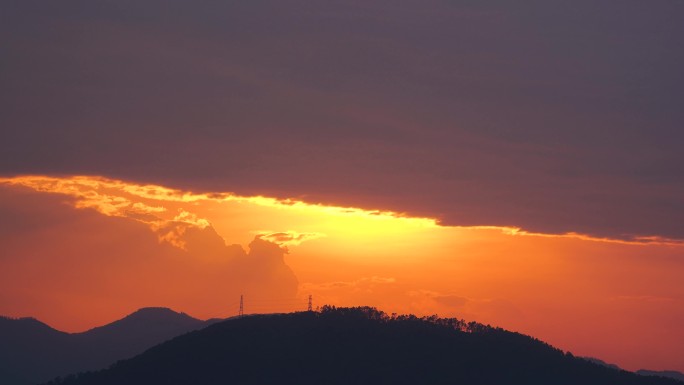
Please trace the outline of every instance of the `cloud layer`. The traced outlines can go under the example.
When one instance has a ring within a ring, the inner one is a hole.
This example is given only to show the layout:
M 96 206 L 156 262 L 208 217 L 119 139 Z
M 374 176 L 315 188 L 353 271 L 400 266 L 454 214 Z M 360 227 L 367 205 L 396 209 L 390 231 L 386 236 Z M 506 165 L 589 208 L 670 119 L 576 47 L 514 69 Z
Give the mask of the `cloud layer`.
M 681 1 L 535 2 L 514 5 L 503 1 L 338 1 L 260 0 L 245 2 L 136 1 L 98 2 L 74 0 L 53 3 L 29 0 L 2 5 L 0 29 L 5 53 L 0 76 L 0 173 L 95 174 L 204 191 L 234 191 L 246 196 L 263 195 L 397 211 L 439 218 L 446 224 L 512 226 L 543 233 L 573 232 L 617 238 L 652 236 L 683 239 L 684 154 L 682 150 L 684 39 L 684 5 Z
M 142 221 L 134 216 L 110 215 L 94 207 L 78 210 L 78 199 L 70 196 L 47 194 L 4 186 L 0 186 L 0 240 L 3 245 L 0 257 L 0 299 L 3 314 L 30 315 L 46 320 L 66 330 L 79 331 L 98 323 L 107 322 L 138 308 L 152 305 L 176 307 L 205 318 L 236 315 L 240 294 L 251 300 L 264 298 L 294 302 L 298 292 L 298 279 L 284 260 L 286 250 L 277 244 L 256 237 L 248 244 L 248 253 L 238 244 L 228 245 L 209 223 L 184 212 L 171 220 L 145 217 Z M 306 304 L 302 299 L 299 304 L 300 308 Z

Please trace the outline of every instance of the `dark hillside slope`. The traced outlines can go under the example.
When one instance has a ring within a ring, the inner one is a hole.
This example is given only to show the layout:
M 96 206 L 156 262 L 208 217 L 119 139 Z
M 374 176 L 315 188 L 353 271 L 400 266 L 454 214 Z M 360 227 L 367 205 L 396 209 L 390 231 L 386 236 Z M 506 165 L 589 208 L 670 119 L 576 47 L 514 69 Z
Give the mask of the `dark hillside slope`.
M 225 321 L 161 344 L 132 359 L 119 362 L 110 369 L 52 382 L 65 385 L 144 385 L 277 384 L 463 384 L 476 385 L 499 384 L 543 384 L 682 385 L 675 380 L 642 377 L 635 374 L 608 368 L 572 356 L 530 337 L 473 323 L 465 325 L 462 321 L 440 319 L 433 317 L 421 319 L 411 316 L 390 317 L 372 308 L 335 309 L 326 307 L 322 312 L 251 316 Z

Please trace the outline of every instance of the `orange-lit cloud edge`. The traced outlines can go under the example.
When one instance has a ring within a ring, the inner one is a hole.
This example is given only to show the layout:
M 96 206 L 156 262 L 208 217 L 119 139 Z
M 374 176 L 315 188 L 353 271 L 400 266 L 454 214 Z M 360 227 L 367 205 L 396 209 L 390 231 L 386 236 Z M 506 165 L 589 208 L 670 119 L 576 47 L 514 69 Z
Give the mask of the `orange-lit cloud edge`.
M 242 196 L 229 192 L 198 193 L 151 184 L 141 184 L 94 175 L 49 176 L 46 175 L 19 175 L 11 177 L 0 177 L 0 184 L 28 188 L 38 192 L 61 194 L 75 198 L 74 207 L 79 208 L 91 208 L 106 216 L 128 217 L 147 224 L 155 231 L 160 229 L 167 221 L 203 228 L 210 226 L 209 221 L 185 210 L 180 210 L 177 214 L 162 220 L 157 217 L 168 210 L 161 206 L 152 206 L 133 201 L 120 194 L 101 193 L 97 191 L 116 191 L 135 198 L 157 201 L 195 204 L 201 202 L 225 202 L 248 203 L 265 207 L 284 209 L 297 209 L 324 215 L 343 216 L 370 219 L 376 219 L 425 228 L 442 228 L 488 230 L 494 230 L 510 236 L 533 237 L 566 238 L 595 242 L 631 245 L 659 245 L 680 246 L 684 245 L 684 240 L 667 238 L 656 235 L 635 236 L 628 239 L 621 239 L 593 236 L 576 232 L 570 232 L 562 234 L 531 232 L 518 227 L 493 225 L 465 226 L 445 226 L 434 218 L 411 216 L 405 213 L 383 210 L 336 206 L 293 199 L 261 196 Z M 285 246 L 296 245 L 307 240 L 325 237 L 323 233 L 300 233 L 291 230 L 283 231 L 273 231 L 263 230 L 258 232 L 263 238 Z M 160 235 L 160 241 L 167 241 L 175 246 L 183 248 L 183 244 L 174 244 L 174 239 Z
M 281 246 L 275 265 L 282 269 L 278 275 L 244 276 L 263 286 L 258 297 L 247 288 L 248 311 L 263 312 L 292 311 L 291 302 L 276 306 L 256 301 L 287 289 L 289 302 L 313 294 L 316 303 L 343 306 L 372 305 L 391 312 L 454 315 L 530 334 L 575 353 L 600 357 L 635 371 L 642 367 L 683 370 L 681 348 L 684 292 L 681 283 L 683 241 L 655 237 L 640 237 L 627 240 L 594 237 L 578 233 L 558 234 L 537 233 L 510 226 L 444 226 L 435 218 L 415 217 L 397 212 L 309 203 L 301 200 L 259 196 L 242 196 L 227 192 L 199 193 L 150 184 L 135 183 L 98 176 L 20 175 L 0 178 L 2 190 L 50 196 L 48 206 L 58 202 L 88 219 L 81 227 L 70 227 L 68 221 L 50 230 L 56 239 L 40 232 L 23 234 L 17 243 L 7 238 L 5 265 L 0 272 L 6 294 L 2 312 L 15 316 L 32 315 L 73 332 L 105 323 L 141 306 L 164 305 L 204 318 L 227 316 L 225 300 L 245 293 L 243 283 L 231 281 L 245 273 L 229 263 L 233 254 L 245 255 L 257 238 Z M 131 232 L 111 233 L 112 240 L 105 241 L 106 250 L 91 241 L 89 250 L 81 253 L 80 239 L 110 237 L 101 231 L 121 231 L 123 222 Z M 50 274 L 63 263 L 72 265 L 71 275 Z M 8 196 L 7 204 L 30 202 Z M 68 278 L 75 275 L 93 278 L 83 282 Z M 43 205 L 25 215 L 40 216 Z M 88 230 L 93 218 L 101 218 L 98 226 Z M 120 285 L 123 279 L 135 279 L 134 284 Z M 94 261 L 89 257 L 100 252 L 105 256 Z M 146 249 L 135 249 L 141 240 L 145 241 Z M 267 261 L 256 258 L 250 268 Z M 40 259 L 44 253 L 59 256 Z M 282 255 L 292 249 L 283 264 Z M 159 285 L 159 290 L 149 290 L 150 286 Z M 197 246 L 207 240 L 206 248 Z M 129 238 L 133 232 L 141 238 Z

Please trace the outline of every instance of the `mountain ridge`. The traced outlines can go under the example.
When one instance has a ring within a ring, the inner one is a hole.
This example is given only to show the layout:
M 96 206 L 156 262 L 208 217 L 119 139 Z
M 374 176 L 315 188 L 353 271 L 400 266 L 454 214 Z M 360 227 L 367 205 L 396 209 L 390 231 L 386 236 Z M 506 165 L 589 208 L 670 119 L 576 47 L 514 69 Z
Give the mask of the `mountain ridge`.
M 644 376 L 652 376 L 670 378 L 675 379 L 684 383 L 684 373 L 678 371 L 672 370 L 666 370 L 658 371 L 654 370 L 640 369 L 635 372 L 636 374 Z
M 252 384 L 425 384 L 469 383 L 482 385 L 495 384 L 534 384 L 637 385 L 683 385 L 674 379 L 639 376 L 633 373 L 606 367 L 566 353 L 532 337 L 477 323 L 436 317 L 390 316 L 373 308 L 343 308 L 325 307 L 319 312 L 304 312 L 273 315 L 252 315 L 220 322 L 162 343 L 131 359 L 119 361 L 108 369 L 53 380 L 48 385 L 171 384 L 215 385 L 229 383 Z
M 31 385 L 75 372 L 104 368 L 116 361 L 134 356 L 159 343 L 187 332 L 201 328 L 218 321 L 217 319 L 203 321 L 167 308 L 156 307 L 154 308 L 142 308 L 118 320 L 79 333 L 67 333 L 56 329 L 32 317 L 15 318 L 0 316 L 0 323 L 0 366 L 0 382 L 4 385 Z

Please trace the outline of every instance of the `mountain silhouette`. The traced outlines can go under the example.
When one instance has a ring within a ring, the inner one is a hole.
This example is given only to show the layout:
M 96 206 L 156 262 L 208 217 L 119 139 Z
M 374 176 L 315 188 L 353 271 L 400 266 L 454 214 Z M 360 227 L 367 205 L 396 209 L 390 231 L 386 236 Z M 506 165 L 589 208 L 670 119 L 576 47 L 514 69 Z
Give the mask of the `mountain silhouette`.
M 678 380 L 684 382 L 684 373 L 677 371 L 667 370 L 661 371 L 657 371 L 642 369 L 636 371 L 637 374 L 644 376 L 656 376 L 670 378 Z
M 642 376 L 653 376 L 671 378 L 680 381 L 684 382 L 684 374 L 678 371 L 670 370 L 657 371 L 644 369 L 639 369 L 635 373 Z M 596 358 L 590 357 L 581 357 L 584 359 L 594 363 L 601 365 L 617 370 L 622 370 L 619 366 L 615 365 Z
M 580 357 L 588 361 L 616 370 L 621 370 L 623 369 L 614 364 L 610 363 L 608 363 L 600 359 L 592 357 Z
M 32 385 L 71 373 L 104 368 L 116 361 L 134 356 L 157 344 L 184 333 L 201 328 L 218 320 L 202 321 L 166 308 L 143 308 L 115 322 L 80 333 L 71 334 L 59 331 L 33 318 L 16 319 L 0 317 L 0 385 Z
M 131 359 L 120 361 L 108 369 L 54 380 L 48 385 L 133 385 L 166 384 L 170 385 L 259 384 L 462 384 L 483 385 L 496 384 L 517 385 L 553 384 L 614 385 L 683 385 L 676 380 L 656 377 L 643 377 L 629 372 L 613 369 L 575 357 L 531 337 L 476 323 L 435 317 L 390 316 L 373 308 L 337 308 L 325 306 L 320 312 L 307 312 L 273 315 L 255 315 L 231 319 L 162 343 Z
M 79 365 L 71 365 L 69 356 L 71 347 L 69 334 L 58 331 L 35 319 L 31 318 L 13 319 L 0 317 L 0 383 L 11 385 L 33 384 L 41 380 L 49 379 L 56 374 L 66 372 Z

